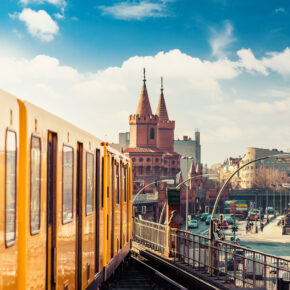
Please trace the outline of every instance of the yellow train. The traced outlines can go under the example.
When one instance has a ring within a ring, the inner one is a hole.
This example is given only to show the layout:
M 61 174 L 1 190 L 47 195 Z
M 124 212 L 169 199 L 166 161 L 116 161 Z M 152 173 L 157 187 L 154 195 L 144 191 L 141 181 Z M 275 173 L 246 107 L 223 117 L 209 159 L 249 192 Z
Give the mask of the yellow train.
M 132 236 L 132 165 L 128 157 L 113 149 L 101 140 L 57 117 L 27 102 L 22 101 L 0 90 L 0 289 L 84 289 L 97 287 L 111 275 L 130 250 L 130 243 Z

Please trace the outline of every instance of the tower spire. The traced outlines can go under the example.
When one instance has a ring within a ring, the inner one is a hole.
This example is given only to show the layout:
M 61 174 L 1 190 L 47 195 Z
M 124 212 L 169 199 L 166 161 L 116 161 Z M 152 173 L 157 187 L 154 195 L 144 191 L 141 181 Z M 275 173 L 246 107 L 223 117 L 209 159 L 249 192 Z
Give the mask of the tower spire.
M 161 77 L 161 92 L 158 105 L 156 114 L 159 116 L 159 120 L 167 121 L 169 120 L 167 110 L 164 96 L 163 91 L 164 91 L 163 84 L 163 77 Z
M 152 112 L 149 99 L 147 90 L 146 85 L 146 81 L 145 68 L 143 68 L 143 85 L 137 109 L 136 114 L 143 115 L 152 115 Z

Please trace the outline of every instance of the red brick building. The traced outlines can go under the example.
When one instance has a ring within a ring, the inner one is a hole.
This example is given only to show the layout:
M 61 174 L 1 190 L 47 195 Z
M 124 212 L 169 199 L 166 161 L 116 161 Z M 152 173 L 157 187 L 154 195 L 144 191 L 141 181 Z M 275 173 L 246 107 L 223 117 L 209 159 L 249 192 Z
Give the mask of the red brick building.
M 156 114 L 152 114 L 151 107 L 146 86 L 146 80 L 144 75 L 143 85 L 137 109 L 136 114 L 129 116 L 130 134 L 130 143 L 129 148 L 125 149 L 124 153 L 128 153 L 133 163 L 133 180 L 138 181 L 142 181 L 148 184 L 156 179 L 176 179 L 176 175 L 180 170 L 180 155 L 174 152 L 173 149 L 174 134 L 175 122 L 170 120 L 168 116 L 163 90 L 163 86 L 161 86 L 161 92 L 157 109 Z M 134 187 L 134 193 L 138 192 L 138 184 L 136 183 Z
M 135 194 L 145 185 L 153 182 L 156 180 L 171 180 L 170 186 L 175 186 L 187 178 L 195 177 L 187 183 L 189 184 L 189 214 L 193 214 L 203 207 L 205 191 L 203 184 L 205 180 L 199 175 L 202 175 L 202 168 L 199 162 L 196 166 L 192 163 L 189 173 L 183 178 L 180 168 L 180 161 L 181 155 L 174 151 L 174 136 L 175 122 L 169 119 L 164 96 L 162 78 L 161 81 L 161 91 L 157 108 L 156 114 L 152 113 L 146 85 L 145 70 L 144 75 L 143 84 L 136 113 L 129 116 L 130 134 L 130 140 L 129 147 L 124 150 L 124 153 L 128 154 L 133 163 L 133 194 Z M 158 221 L 160 213 L 165 201 L 167 184 L 166 182 L 159 182 L 157 187 L 153 185 L 142 192 L 137 201 L 138 205 L 138 213 L 142 213 L 144 218 Z M 185 219 L 186 197 L 186 188 L 182 185 L 180 200 L 180 213 Z
M 161 91 L 156 114 L 152 113 L 146 85 L 145 72 L 144 73 L 143 85 L 137 109 L 135 114 L 129 116 L 130 134 L 130 143 L 129 147 L 123 151 L 128 154 L 132 160 L 133 164 L 133 182 L 134 180 L 133 193 L 135 194 L 145 185 L 157 180 L 170 179 L 175 186 L 177 181 L 177 174 L 180 173 L 180 155 L 174 151 L 174 137 L 175 121 L 169 120 L 163 90 L 162 78 L 161 81 Z M 158 193 L 158 205 L 155 209 L 155 215 L 158 216 L 159 208 L 163 206 L 166 190 L 166 184 L 160 182 L 157 189 Z M 144 191 L 144 194 L 155 192 L 155 185 Z

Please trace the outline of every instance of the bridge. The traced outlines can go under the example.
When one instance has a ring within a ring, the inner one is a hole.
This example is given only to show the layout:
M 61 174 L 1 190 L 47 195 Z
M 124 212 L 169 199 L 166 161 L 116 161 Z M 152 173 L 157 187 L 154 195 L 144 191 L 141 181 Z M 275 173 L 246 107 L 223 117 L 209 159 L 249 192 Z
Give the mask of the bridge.
M 268 289 L 290 289 L 290 261 L 277 256 L 270 255 L 244 247 L 220 240 L 212 241 L 207 237 L 184 231 L 175 228 L 171 228 L 167 225 L 156 223 L 138 218 L 134 218 L 133 223 L 133 229 L 132 256 L 148 267 L 156 274 L 162 277 L 176 289 L 241 289 L 245 288 Z

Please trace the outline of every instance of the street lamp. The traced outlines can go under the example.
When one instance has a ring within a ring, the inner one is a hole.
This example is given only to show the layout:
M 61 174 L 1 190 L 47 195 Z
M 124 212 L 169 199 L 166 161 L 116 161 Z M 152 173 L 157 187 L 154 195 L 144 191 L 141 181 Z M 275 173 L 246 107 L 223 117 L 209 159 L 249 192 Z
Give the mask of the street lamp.
M 156 180 L 153 182 L 148 184 L 139 190 L 135 196 L 134 197 L 132 201 L 132 203 L 133 205 L 135 201 L 141 192 L 148 187 L 154 184 L 156 184 L 160 182 L 170 182 L 170 180 L 166 179 L 162 180 Z
M 188 230 L 188 183 L 186 186 L 186 230 Z M 188 161 L 189 159 L 193 159 L 193 157 L 189 156 L 182 156 L 181 158 L 186 160 L 187 164 L 187 171 L 186 171 L 188 175 Z
M 218 177 L 218 175 L 216 174 L 203 174 L 201 175 L 193 176 L 183 181 L 176 186 L 176 188 L 179 188 L 184 184 L 193 179 L 201 177 Z M 163 216 L 163 215 L 166 203 L 167 202 L 165 202 L 162 209 L 159 220 L 159 222 L 160 224 Z M 188 229 L 189 228 L 185 229 L 188 230 Z
M 230 181 L 236 173 L 237 173 L 242 169 L 252 163 L 263 160 L 272 158 L 276 158 L 279 161 L 285 161 L 285 159 L 290 158 L 290 154 L 275 154 L 277 155 L 272 155 L 258 158 L 250 161 L 246 163 L 240 167 L 234 172 L 232 174 L 226 181 L 221 188 L 217 196 L 213 209 L 211 219 L 211 221 L 213 221 L 215 214 L 215 212 L 221 196 L 224 190 L 229 183 Z M 212 222 L 210 223 L 209 234 L 209 238 L 210 240 L 214 240 L 213 229 Z

